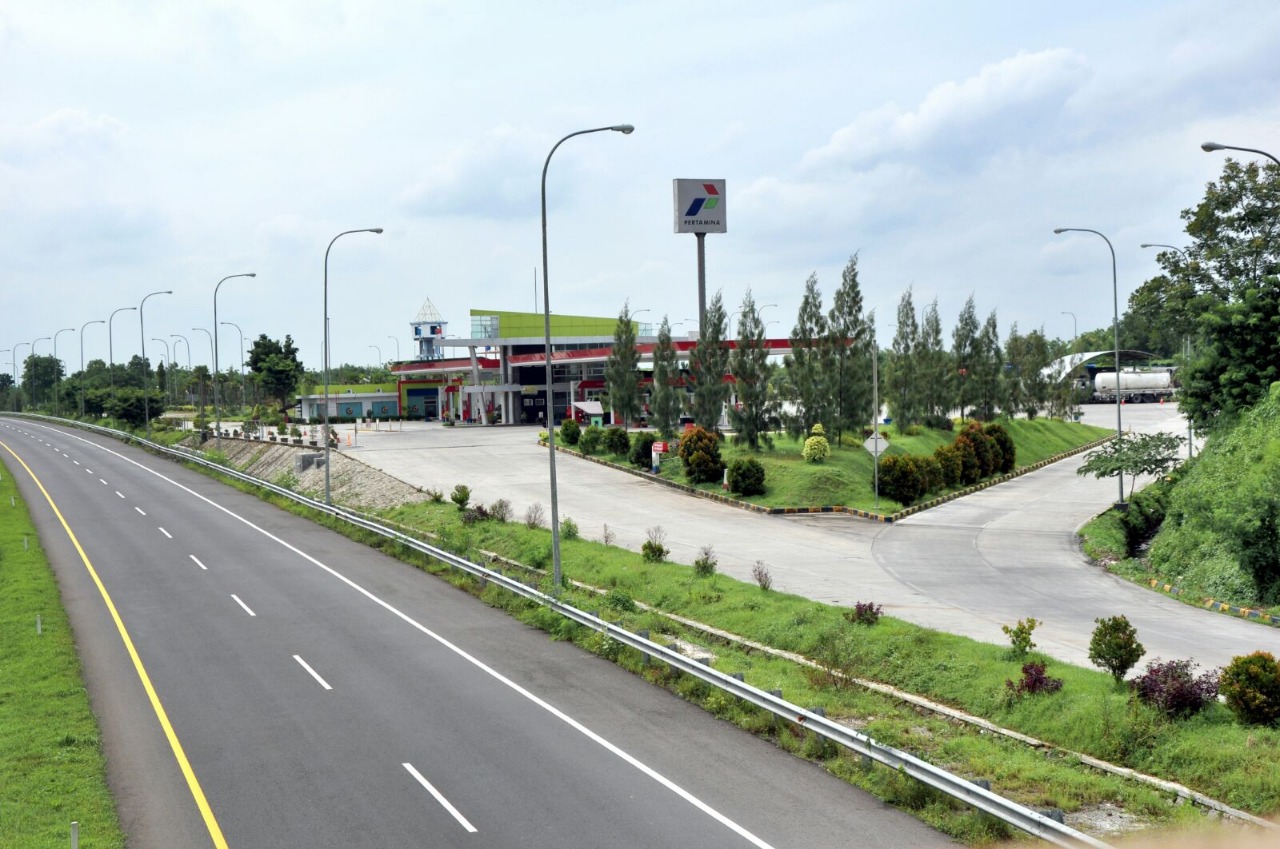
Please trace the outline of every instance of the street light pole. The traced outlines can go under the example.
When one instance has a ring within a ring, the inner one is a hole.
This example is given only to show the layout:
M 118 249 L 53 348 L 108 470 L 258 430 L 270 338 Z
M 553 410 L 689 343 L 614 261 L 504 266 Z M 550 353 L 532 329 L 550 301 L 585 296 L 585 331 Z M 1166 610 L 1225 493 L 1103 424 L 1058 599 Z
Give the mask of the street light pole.
M 119 312 L 136 310 L 136 307 L 124 307 L 116 310 L 111 313 L 107 321 L 109 333 L 109 361 L 108 366 L 110 387 L 113 401 L 115 397 L 114 378 L 113 332 L 113 320 L 115 315 Z
M 1116 378 L 1116 420 L 1117 440 L 1122 440 L 1123 436 L 1121 416 L 1121 377 L 1118 306 L 1118 287 L 1115 254 L 1111 241 L 1105 235 L 1098 231 L 1086 228 L 1056 228 L 1053 233 L 1060 234 L 1067 232 L 1085 232 L 1092 233 L 1102 238 L 1106 243 L 1111 253 L 1113 277 L 1113 320 Z M 1118 475 L 1119 493 L 1118 507 L 1123 510 L 1125 503 L 1123 485 L 1123 471 L 1119 471 Z
M 241 407 L 245 408 L 246 404 L 244 357 L 245 353 L 243 332 L 236 323 L 223 321 L 221 325 L 231 326 L 237 330 L 240 340 L 240 365 L 241 387 Z
M 210 331 L 204 328 L 195 327 L 191 329 L 194 331 L 198 331 L 205 332 L 210 341 L 211 357 L 214 351 L 214 347 L 213 334 L 210 333 Z M 216 374 L 214 377 L 216 381 Z
M 50 341 L 51 337 L 40 337 L 32 342 L 30 346 L 30 356 L 32 360 L 32 376 L 33 380 L 32 393 L 32 407 L 35 408 L 35 388 L 34 381 L 38 368 L 38 361 L 36 360 L 35 345 L 40 341 Z
M 380 367 L 382 365 L 383 361 L 380 348 L 379 346 L 370 344 L 368 346 L 376 351 L 378 355 L 378 359 L 377 361 Z
M 546 194 L 547 174 L 552 157 L 561 144 L 576 136 L 606 131 L 613 131 L 629 134 L 635 130 L 629 123 L 576 131 L 561 138 L 551 149 L 544 163 L 541 180 L 541 237 L 543 276 L 543 306 L 544 310 L 546 399 L 550 488 L 553 568 L 553 593 L 557 598 L 560 593 L 562 578 L 557 484 L 555 458 L 555 416 L 550 317 L 547 238 L 547 203 Z
M 392 339 L 395 344 L 396 356 L 396 361 L 399 362 L 400 360 L 400 351 L 398 339 L 395 335 L 388 335 L 388 338 Z
M 218 391 L 219 364 L 218 359 L 218 330 L 219 324 L 217 314 L 217 296 L 221 285 L 230 279 L 242 277 L 256 277 L 256 272 L 229 275 L 221 279 L 215 287 L 213 298 L 213 332 L 211 336 L 213 340 L 213 364 L 214 368 L 213 381 L 213 395 L 215 415 L 215 447 L 220 450 L 220 443 L 221 427 Z
M 165 346 L 166 378 L 165 392 L 167 401 L 172 402 L 173 398 L 173 394 L 171 390 L 172 382 L 173 359 L 172 358 L 168 341 L 153 336 L 150 341 L 156 341 Z
M 75 327 L 62 329 L 55 332 L 53 338 L 53 348 L 55 361 L 54 368 L 55 390 L 55 416 L 60 416 L 60 361 L 57 356 L 57 337 L 63 332 L 75 332 Z
M 323 361 L 324 383 L 322 418 L 323 424 L 323 440 L 325 447 L 324 465 L 325 471 L 325 504 L 331 506 L 329 414 L 329 350 L 330 346 L 328 300 L 328 262 L 330 250 L 335 242 L 344 235 L 356 233 L 366 233 L 381 234 L 384 229 L 379 227 L 344 231 L 334 236 L 326 249 L 324 260 L 323 305 L 324 328 L 323 333 Z
M 1061 314 L 1070 315 L 1073 320 L 1073 345 L 1078 336 L 1078 326 L 1076 314 L 1070 311 L 1062 311 Z
M 154 295 L 165 294 L 172 294 L 172 290 L 164 290 L 151 293 L 143 298 L 139 307 L 142 384 L 142 399 L 144 410 L 145 431 L 149 440 L 151 435 L 149 412 L 150 403 L 149 396 L 147 358 L 145 348 L 144 308 L 147 300 Z
M 80 345 L 80 363 L 81 367 L 80 372 L 81 377 L 80 394 L 80 414 L 82 418 L 85 414 L 85 384 L 86 380 L 84 354 L 84 331 L 86 327 L 95 324 L 105 324 L 106 320 L 95 320 L 84 323 L 80 329 L 79 333 Z
M 1206 142 L 1201 145 L 1202 150 L 1206 152 L 1212 152 L 1226 150 L 1231 150 L 1254 153 L 1268 158 L 1280 166 L 1280 159 L 1273 155 L 1265 151 L 1257 149 L 1227 145 L 1211 142 Z
M 24 342 L 20 342 L 15 344 L 12 350 L 13 360 L 14 391 L 13 400 L 13 411 L 17 413 L 18 395 L 17 391 L 18 385 L 18 365 L 19 361 L 18 348 L 25 344 L 30 348 L 30 343 Z

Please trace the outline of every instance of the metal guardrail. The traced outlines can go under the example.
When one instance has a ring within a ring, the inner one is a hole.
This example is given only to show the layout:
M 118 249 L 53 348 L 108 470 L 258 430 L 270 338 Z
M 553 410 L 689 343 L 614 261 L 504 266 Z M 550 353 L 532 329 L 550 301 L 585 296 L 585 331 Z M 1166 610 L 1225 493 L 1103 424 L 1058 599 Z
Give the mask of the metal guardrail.
M 494 584 L 552 610 L 569 619 L 711 685 L 881 765 L 892 768 L 949 797 L 992 816 L 1009 825 L 1058 846 L 1110 849 L 1110 845 L 911 755 L 762 690 L 561 601 L 508 576 L 380 524 L 353 511 L 320 502 L 204 458 L 199 452 L 160 445 L 127 433 L 86 423 L 30 415 L 26 417 L 84 428 L 189 462 L 276 494 L 379 535 Z

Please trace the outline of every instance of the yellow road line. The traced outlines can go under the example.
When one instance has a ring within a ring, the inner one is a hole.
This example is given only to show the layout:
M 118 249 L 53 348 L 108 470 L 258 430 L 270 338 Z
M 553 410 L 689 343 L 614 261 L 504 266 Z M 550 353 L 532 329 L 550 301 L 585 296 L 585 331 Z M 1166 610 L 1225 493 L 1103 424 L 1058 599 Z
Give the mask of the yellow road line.
M 79 555 L 89 574 L 96 585 L 115 624 L 153 708 L 204 821 L 216 849 L 227 849 L 228 845 L 197 778 L 121 617 L 110 595 L 77 538 L 50 495 L 34 472 L 8 444 L 0 440 L 0 445 L 21 465 L 44 496 Z

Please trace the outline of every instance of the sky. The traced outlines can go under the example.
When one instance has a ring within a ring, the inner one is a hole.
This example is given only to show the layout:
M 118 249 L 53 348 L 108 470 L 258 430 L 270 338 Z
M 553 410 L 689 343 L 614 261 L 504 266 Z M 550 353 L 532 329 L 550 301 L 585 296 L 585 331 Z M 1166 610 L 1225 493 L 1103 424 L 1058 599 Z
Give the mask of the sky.
M 54 335 L 69 373 L 94 358 L 128 361 L 146 339 L 148 357 L 209 364 L 215 286 L 231 274 L 218 291 L 218 321 L 237 324 L 245 338 L 293 336 L 305 366 L 321 366 L 326 249 L 340 231 L 382 226 L 384 234 L 348 234 L 332 244 L 327 265 L 332 363 L 370 364 L 413 356 L 410 323 L 428 298 L 448 321 L 450 336 L 470 336 L 470 309 L 541 310 L 540 178 L 556 140 L 578 130 L 630 122 L 633 135 L 607 132 L 571 138 L 554 153 L 547 175 L 550 305 L 557 314 L 615 316 L 625 304 L 645 323 L 668 315 L 677 336 L 697 327 L 696 238 L 673 233 L 673 178 L 725 179 L 727 233 L 706 236 L 707 284 L 734 314 L 750 290 L 772 337 L 788 335 L 811 272 L 828 307 L 846 261 L 857 253 L 865 308 L 876 312 L 880 344 L 889 345 L 899 297 L 910 287 L 918 309 L 936 299 L 947 337 L 970 294 L 981 319 L 995 309 L 1003 338 L 1013 324 L 1061 338 L 1112 322 L 1111 265 L 1106 243 L 1090 233 L 1054 235 L 1054 227 L 1086 227 L 1106 234 L 1115 248 L 1119 302 L 1160 269 L 1144 242 L 1186 245 L 1180 211 L 1196 205 L 1226 159 L 1199 149 L 1204 140 L 1280 152 L 1280 5 L 1271 0 L 1204 2 L 755 2 L 420 0 L 93 1 L 9 0 L 0 5 L 0 351 Z M 240 335 L 228 324 L 219 338 L 219 364 L 236 366 Z M 37 341 L 36 354 L 53 354 L 52 341 Z

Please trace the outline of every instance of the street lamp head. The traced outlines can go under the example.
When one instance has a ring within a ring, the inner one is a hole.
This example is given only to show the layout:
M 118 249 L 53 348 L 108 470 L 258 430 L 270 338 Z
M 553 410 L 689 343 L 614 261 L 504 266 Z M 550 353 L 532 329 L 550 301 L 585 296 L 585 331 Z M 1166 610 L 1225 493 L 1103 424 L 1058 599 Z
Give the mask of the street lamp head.
M 1056 234 L 1062 234 L 1062 233 L 1067 231 L 1068 228 L 1055 228 L 1053 232 Z
M 367 231 L 378 235 L 383 233 L 383 228 L 379 227 L 377 228 L 372 228 Z
M 1141 245 L 1140 243 L 1140 248 L 1149 248 L 1157 246 L 1150 243 L 1142 243 Z
M 619 132 L 623 134 L 631 134 L 635 129 L 633 125 L 627 124 L 623 124 L 610 127 L 610 130 Z
M 250 277 L 252 278 L 256 277 L 256 273 L 252 272 L 244 274 L 246 277 Z
M 1215 142 L 1206 142 L 1201 144 L 1201 149 L 1206 152 L 1213 152 L 1227 149 L 1226 146 Z

